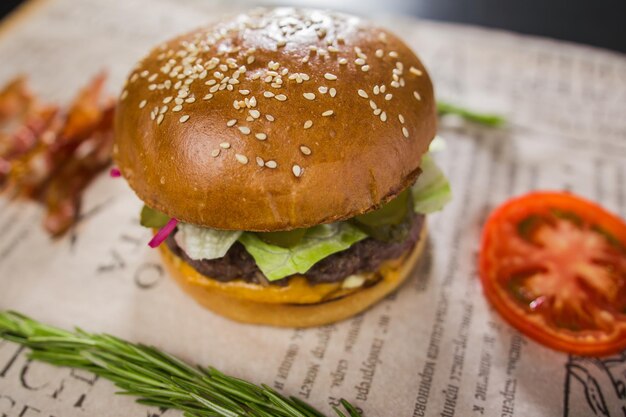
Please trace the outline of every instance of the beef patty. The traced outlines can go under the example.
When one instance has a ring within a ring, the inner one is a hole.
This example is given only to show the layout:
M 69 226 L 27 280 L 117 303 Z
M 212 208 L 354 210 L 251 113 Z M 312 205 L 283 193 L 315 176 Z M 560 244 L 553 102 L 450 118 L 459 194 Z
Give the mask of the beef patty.
M 369 237 L 352 245 L 349 249 L 330 255 L 314 265 L 304 275 L 311 284 L 338 282 L 353 274 L 375 271 L 385 261 L 399 257 L 413 247 L 418 241 L 424 222 L 424 215 L 414 214 L 410 220 L 410 230 L 405 239 L 399 242 L 385 242 Z M 241 243 L 237 242 L 231 247 L 224 257 L 211 260 L 192 260 L 177 243 L 174 237 L 176 232 L 168 236 L 166 243 L 171 251 L 182 259 L 200 273 L 213 279 L 224 282 L 239 279 L 254 283 L 264 283 L 268 282 L 256 264 L 254 260 Z M 270 283 L 274 285 L 286 285 L 289 277 Z

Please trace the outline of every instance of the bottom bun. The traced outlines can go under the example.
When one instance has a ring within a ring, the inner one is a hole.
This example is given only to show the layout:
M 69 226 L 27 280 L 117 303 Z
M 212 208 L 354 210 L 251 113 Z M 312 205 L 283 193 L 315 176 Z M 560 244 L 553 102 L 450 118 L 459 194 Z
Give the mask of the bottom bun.
M 259 302 L 239 295 L 231 289 L 238 286 L 249 289 L 252 285 L 259 293 L 266 287 L 256 284 L 245 283 L 237 280 L 225 283 L 205 277 L 171 252 L 167 245 L 160 246 L 165 265 L 182 289 L 204 307 L 218 314 L 240 322 L 285 327 L 307 327 L 324 325 L 346 319 L 365 310 L 394 290 L 410 275 L 424 248 L 427 234 L 425 224 L 415 247 L 400 258 L 383 263 L 376 273 L 381 279 L 372 286 L 361 288 L 340 297 L 316 303 L 295 303 Z M 316 284 L 310 287 L 313 293 Z

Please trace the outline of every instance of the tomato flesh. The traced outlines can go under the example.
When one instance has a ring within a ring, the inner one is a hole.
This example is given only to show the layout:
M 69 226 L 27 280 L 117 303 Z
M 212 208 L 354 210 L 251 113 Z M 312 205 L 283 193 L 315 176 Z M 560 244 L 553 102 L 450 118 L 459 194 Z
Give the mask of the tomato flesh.
M 566 193 L 537 192 L 513 199 L 494 211 L 485 225 L 480 258 L 480 275 L 487 297 L 502 316 L 525 334 L 550 347 L 578 354 L 603 355 L 626 349 L 626 223 L 593 203 Z

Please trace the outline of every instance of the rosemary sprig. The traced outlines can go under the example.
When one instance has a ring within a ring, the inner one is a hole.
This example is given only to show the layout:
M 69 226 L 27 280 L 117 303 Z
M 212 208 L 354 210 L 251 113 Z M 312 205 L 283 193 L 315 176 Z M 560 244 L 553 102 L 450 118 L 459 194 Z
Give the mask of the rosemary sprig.
M 494 114 L 489 114 L 479 113 L 445 102 L 437 101 L 437 110 L 439 115 L 454 114 L 459 116 L 466 120 L 492 127 L 499 127 L 504 125 L 506 121 L 502 116 Z
M 84 369 L 111 381 L 122 390 L 120 394 L 136 396 L 141 404 L 181 410 L 186 417 L 326 417 L 321 413 L 296 397 L 285 397 L 267 385 L 258 385 L 226 375 L 211 367 L 193 367 L 175 357 L 149 346 L 131 343 L 107 334 L 92 334 L 79 329 L 72 332 L 49 326 L 15 312 L 0 312 L 0 338 L 26 346 L 31 350 L 30 357 L 53 365 Z M 343 399 L 341 403 L 350 417 L 361 417 L 360 412 Z M 347 417 L 342 411 L 335 408 L 338 417 Z

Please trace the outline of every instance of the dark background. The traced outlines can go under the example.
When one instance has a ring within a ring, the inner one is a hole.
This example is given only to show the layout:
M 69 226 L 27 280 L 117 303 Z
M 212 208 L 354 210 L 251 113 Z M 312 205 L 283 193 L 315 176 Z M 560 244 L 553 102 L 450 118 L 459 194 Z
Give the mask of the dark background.
M 619 51 L 626 52 L 626 0 L 379 0 L 370 11 L 380 11 L 414 15 L 419 17 L 438 20 L 465 23 L 505 29 L 523 33 L 539 35 L 602 47 Z M 22 0 L 0 0 L 0 19 L 19 4 Z M 347 3 L 337 0 L 337 5 L 342 6 Z M 310 4 L 316 3 L 312 0 Z

